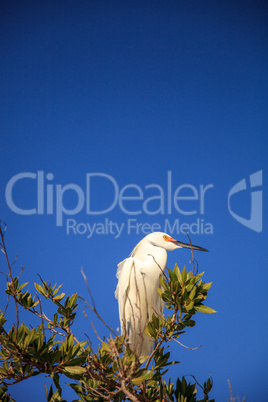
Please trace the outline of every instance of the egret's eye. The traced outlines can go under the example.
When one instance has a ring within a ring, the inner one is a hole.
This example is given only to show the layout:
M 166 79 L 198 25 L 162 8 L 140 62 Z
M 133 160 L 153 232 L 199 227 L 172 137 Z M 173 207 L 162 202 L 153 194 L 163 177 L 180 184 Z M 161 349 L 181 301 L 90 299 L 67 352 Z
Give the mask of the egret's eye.
M 167 235 L 163 235 L 164 240 L 167 241 L 168 237 Z

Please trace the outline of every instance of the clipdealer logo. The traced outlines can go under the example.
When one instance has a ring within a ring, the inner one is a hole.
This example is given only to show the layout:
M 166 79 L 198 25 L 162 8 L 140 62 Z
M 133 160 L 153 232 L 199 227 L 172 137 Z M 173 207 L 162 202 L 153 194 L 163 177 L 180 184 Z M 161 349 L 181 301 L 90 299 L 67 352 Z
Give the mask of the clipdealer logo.
M 229 192 L 228 197 L 228 208 L 230 213 L 233 217 L 237 221 L 244 226 L 258 233 L 262 232 L 263 212 L 263 204 L 262 197 L 263 197 L 261 188 L 262 184 L 262 170 L 261 170 L 254 173 L 249 176 L 249 188 L 247 187 L 247 183 L 245 178 L 240 181 L 233 186 Z M 247 219 L 232 211 L 230 201 L 232 196 L 243 191 L 250 191 L 250 203 L 249 207 L 250 211 L 250 217 L 251 218 Z
M 178 234 L 185 230 L 193 234 L 213 234 L 213 224 L 204 220 L 205 208 L 205 201 L 214 186 L 211 184 L 195 186 L 191 184 L 174 185 L 171 171 L 167 171 L 165 187 L 155 183 L 148 184 L 143 187 L 133 183 L 125 185 L 121 188 L 111 175 L 103 173 L 87 173 L 84 188 L 74 183 L 62 185 L 54 183 L 54 174 L 38 171 L 37 173 L 29 172 L 18 173 L 7 182 L 5 194 L 7 206 L 15 213 L 21 215 L 55 215 L 56 226 L 61 227 L 66 224 L 66 234 L 76 234 L 85 235 L 88 239 L 94 234 L 111 234 L 118 238 L 125 229 L 128 233 L 147 234 L 153 231 L 161 230 Z M 36 197 L 32 207 L 27 208 L 20 206 L 18 192 L 15 187 L 26 182 L 35 188 Z M 103 185 L 109 186 L 109 204 L 102 208 L 96 208 L 96 197 L 104 193 Z M 137 217 L 145 215 L 152 216 L 167 216 L 162 226 L 159 222 L 151 223 L 137 220 Z M 124 214 L 123 222 L 115 222 L 107 218 L 107 214 L 116 209 Z M 197 218 L 194 223 L 181 222 L 178 218 L 171 220 L 171 214 L 187 217 L 192 216 Z M 82 212 L 91 217 L 90 222 L 78 222 L 75 216 Z M 76 203 L 72 209 L 66 206 L 71 191 L 75 195 Z M 106 216 L 102 221 L 98 220 L 101 216 Z
M 54 174 L 38 171 L 37 173 L 29 172 L 18 173 L 7 182 L 5 194 L 7 206 L 15 213 L 21 215 L 55 215 L 56 226 L 61 227 L 66 224 L 66 234 L 84 235 L 89 239 L 95 234 L 110 234 L 118 238 L 123 232 L 141 234 L 148 234 L 153 231 L 164 231 L 173 234 L 180 234 L 185 230 L 191 234 L 213 234 L 213 225 L 205 220 L 205 202 L 214 186 L 213 184 L 195 186 L 187 184 L 174 185 L 171 171 L 167 172 L 166 182 L 164 186 L 154 183 L 142 187 L 133 183 L 124 185 L 121 189 L 117 182 L 111 175 L 103 173 L 86 173 L 85 188 L 73 183 L 63 185 L 54 183 Z M 231 216 L 242 225 L 258 233 L 262 232 L 263 218 L 263 212 L 262 169 L 249 176 L 249 187 L 245 178 L 234 185 L 228 193 L 228 209 Z M 231 208 L 231 198 L 243 191 L 250 192 L 249 219 L 240 215 Z M 30 208 L 22 208 L 19 201 L 21 197 L 17 190 L 17 184 L 25 184 L 25 181 L 30 181 L 36 195 L 33 200 L 34 205 Z M 109 185 L 109 193 L 111 199 L 103 209 L 92 207 L 97 204 L 95 199 L 101 194 L 107 196 L 107 189 L 103 191 L 103 184 Z M 117 209 L 124 215 L 121 222 L 111 220 L 106 215 Z M 158 221 L 153 223 L 144 221 L 144 215 L 165 217 L 163 225 Z M 91 217 L 90 222 L 78 222 L 76 217 L 81 211 Z M 68 195 L 75 195 L 76 203 L 73 208 L 67 207 Z M 196 217 L 196 221 L 190 223 L 181 221 L 181 217 Z M 171 215 L 180 217 L 171 220 Z M 98 219 L 102 216 L 106 217 L 102 220 Z M 138 221 L 139 216 L 143 219 Z

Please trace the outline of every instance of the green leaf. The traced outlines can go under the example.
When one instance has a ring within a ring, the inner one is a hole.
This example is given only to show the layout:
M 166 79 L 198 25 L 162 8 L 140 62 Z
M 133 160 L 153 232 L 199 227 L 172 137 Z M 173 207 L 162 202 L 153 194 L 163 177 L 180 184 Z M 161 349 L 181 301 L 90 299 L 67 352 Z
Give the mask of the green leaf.
M 201 304 L 201 305 L 193 307 L 196 309 L 194 310 L 196 310 L 203 313 L 214 313 L 218 312 L 213 309 L 207 306 L 205 306 Z
M 187 273 L 186 266 L 184 266 L 182 273 L 182 284 L 184 285 L 186 283 L 187 279 Z
M 42 286 L 36 283 L 34 283 L 34 285 L 36 289 L 41 295 L 45 296 L 46 295 L 44 290 Z
M 157 332 L 154 327 L 152 323 L 150 322 L 149 321 L 145 329 L 145 332 L 144 332 L 146 336 L 150 336 L 154 338 L 155 338 Z
M 18 290 L 20 291 L 28 284 L 30 283 L 28 282 L 25 283 L 21 285 L 20 286 Z
M 87 360 L 87 356 L 84 355 L 84 356 L 77 357 L 73 359 L 68 362 L 69 366 L 75 366 L 79 365 L 80 366 L 86 362 Z
M 185 326 L 190 327 L 196 326 L 195 325 L 195 321 L 191 319 L 185 321 Z
M 132 381 L 134 385 L 139 385 L 143 383 L 144 381 L 145 383 L 145 379 L 141 376 L 139 377 L 133 378 Z
M 0 327 L 4 325 L 7 320 L 5 318 L 4 313 L 1 313 L 0 316 Z
M 54 297 L 62 286 L 62 284 L 58 286 L 53 292 L 53 295 Z
M 192 301 L 193 300 L 196 293 L 196 287 L 194 287 L 191 291 L 189 295 L 189 297 Z
M 36 336 L 36 330 L 34 329 L 32 329 L 29 334 L 25 337 L 24 344 L 24 348 L 28 348 L 27 347 L 33 340 Z
M 159 282 L 161 286 L 165 289 L 167 288 L 167 284 L 163 276 L 161 274 L 159 277 Z
M 68 337 L 67 344 L 67 349 L 68 349 L 74 346 L 74 341 L 73 336 L 71 333 Z
M 179 281 L 181 281 L 181 273 L 177 264 L 175 264 L 174 271 L 174 273 Z
M 68 306 L 72 308 L 75 304 L 77 300 L 77 293 L 76 293 L 72 295 L 70 299 L 68 305 L 70 305 Z
M 162 297 L 163 301 L 168 302 L 170 302 L 170 297 L 168 297 L 166 293 L 163 293 L 161 297 Z
M 60 293 L 62 294 L 53 297 L 53 301 L 59 302 L 64 298 L 65 294 L 66 293 Z
M 105 351 L 109 353 L 111 352 L 111 350 L 109 346 L 106 342 L 102 342 L 101 349 L 103 351 Z
M 193 277 L 194 280 L 194 284 L 196 284 L 204 274 L 204 270 L 202 273 L 198 274 Z
M 87 370 L 83 367 L 77 366 L 67 366 L 63 368 L 65 369 L 64 370 L 71 374 L 76 374 L 80 375 L 85 373 L 86 371 Z
M 193 287 L 192 283 L 191 283 L 186 286 L 186 290 L 189 294 L 190 293 Z
M 194 305 L 194 301 L 192 301 L 187 305 L 186 306 L 186 310 L 187 312 L 193 309 Z
M 32 304 L 30 307 L 32 308 L 36 307 L 39 303 L 39 300 L 36 301 L 32 300 L 33 303 Z
M 202 285 L 202 290 L 207 290 L 205 291 L 209 290 L 212 285 L 213 282 L 209 282 L 211 283 L 206 283 Z
M 143 371 L 141 375 L 137 377 L 132 379 L 133 384 L 135 385 L 139 385 L 146 381 L 150 380 L 153 377 L 154 373 L 152 370 L 147 370 L 149 371 Z
M 173 271 L 168 268 L 167 269 L 170 279 L 171 282 L 175 282 L 177 279 L 177 277 Z

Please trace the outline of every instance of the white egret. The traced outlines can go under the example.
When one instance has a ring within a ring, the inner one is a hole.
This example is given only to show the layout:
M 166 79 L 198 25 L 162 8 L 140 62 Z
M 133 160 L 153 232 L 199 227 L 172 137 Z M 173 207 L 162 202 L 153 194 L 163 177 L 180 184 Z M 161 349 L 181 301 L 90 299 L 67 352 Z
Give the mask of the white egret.
M 164 303 L 158 294 L 157 289 L 160 286 L 159 281 L 159 277 L 166 267 L 167 257 L 167 251 L 174 250 L 180 248 L 191 248 L 195 250 L 209 251 L 203 248 L 178 241 L 167 234 L 160 232 L 154 232 L 143 238 L 136 246 L 131 253 L 129 258 L 127 258 L 118 264 L 117 274 L 118 282 L 114 297 L 118 299 L 121 330 L 121 334 L 126 336 L 126 340 L 132 350 L 139 356 L 147 355 L 151 353 L 153 349 L 153 339 L 144 335 L 145 328 L 153 313 L 162 316 L 164 308 Z

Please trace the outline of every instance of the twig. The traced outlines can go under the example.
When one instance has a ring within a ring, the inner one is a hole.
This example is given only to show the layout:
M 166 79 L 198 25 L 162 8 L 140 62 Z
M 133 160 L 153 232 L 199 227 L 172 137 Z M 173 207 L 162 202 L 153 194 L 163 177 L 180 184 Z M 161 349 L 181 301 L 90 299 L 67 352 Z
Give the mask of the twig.
M 99 319 L 113 335 L 117 336 L 117 335 L 113 329 L 109 327 L 109 326 L 99 314 L 95 308 L 94 310 L 94 307 L 90 305 L 86 299 L 81 296 L 78 296 L 80 300 L 82 300 L 87 306 L 89 308 L 96 314 Z
M 156 345 L 154 349 L 149 357 L 145 366 L 146 371 L 147 370 L 151 362 L 157 351 L 165 341 L 172 339 L 173 339 L 171 336 L 167 335 L 171 330 L 176 318 L 178 310 L 179 309 L 175 307 L 174 313 L 173 314 L 172 319 L 166 330 L 166 332 L 162 334 L 161 338 Z
M 18 280 L 19 279 L 25 268 L 26 267 L 21 267 L 21 270 L 18 276 Z
M 148 370 L 148 368 L 153 358 L 157 351 L 161 346 L 165 340 L 165 336 L 164 335 L 160 341 L 159 340 L 155 347 L 151 354 L 152 355 L 149 355 L 147 362 L 145 366 L 145 369 Z
M 17 261 L 18 255 L 16 255 L 13 261 L 10 265 L 10 268 L 12 268 L 12 267 L 15 263 Z
M 9 302 L 9 299 L 10 295 L 8 295 L 7 300 L 6 306 L 4 310 L 3 315 L 5 316 L 8 306 Z
M 198 274 L 198 270 L 199 264 L 197 260 L 197 259 L 194 258 L 194 260 L 196 263 L 196 270 L 195 274 L 197 275 Z
M 161 267 L 158 262 L 157 262 L 155 258 L 152 254 L 148 254 L 148 256 L 151 256 L 156 264 L 159 268 L 162 274 L 165 278 L 168 282 L 168 278 L 165 272 Z
M 86 284 L 87 290 L 90 296 L 94 311 L 96 310 L 96 308 L 94 300 L 89 287 L 86 275 L 85 275 L 83 267 L 81 267 L 81 273 L 83 277 Z
M 81 296 L 79 296 L 79 299 L 83 301 L 96 315 L 99 319 L 114 336 L 117 336 L 116 332 L 111 328 L 109 326 L 103 319 L 98 312 L 96 308 L 95 303 L 90 290 L 89 287 L 86 275 L 84 273 L 83 268 L 82 266 L 81 271 L 82 275 L 85 281 L 87 289 L 91 299 L 92 303 L 92 305 L 90 305 L 86 299 Z
M 115 353 L 116 357 L 116 360 L 118 361 L 118 365 L 120 370 L 121 377 L 124 373 L 124 371 L 121 357 L 120 356 L 120 355 L 114 340 L 111 337 L 112 346 L 113 344 L 113 349 Z
M 99 336 L 95 327 L 93 321 L 91 321 L 91 324 L 95 333 L 95 334 L 100 342 L 102 343 L 103 341 Z
M 41 298 L 38 296 L 40 311 L 41 319 L 42 327 L 43 337 L 46 343 L 45 329 L 44 324 L 43 314 L 41 304 Z
M 233 392 L 231 386 L 231 384 L 229 379 L 227 379 L 228 384 L 230 393 L 230 399 L 231 397 L 230 401 L 228 397 L 227 396 L 228 401 L 231 402 L 235 402 L 236 400 L 236 398 L 238 402 L 240 402 L 240 398 L 237 395 L 233 396 Z M 243 396 L 242 402 L 246 402 L 246 398 L 244 397 Z
M 187 236 L 189 240 L 191 250 L 192 256 L 192 263 L 193 265 L 192 276 L 194 276 L 195 266 L 194 262 L 195 260 L 193 250 L 192 243 L 189 235 L 185 230 L 184 228 L 183 230 Z
M 228 384 L 230 393 L 230 399 L 231 397 L 230 402 L 235 402 L 235 400 L 233 398 L 233 394 L 230 381 L 231 380 L 227 379 Z
M 134 259 L 133 261 L 134 277 L 136 290 L 138 298 L 138 305 L 136 305 L 136 307 L 139 311 L 140 319 L 138 323 L 139 327 L 139 337 L 138 342 L 139 343 L 135 344 L 135 348 L 137 353 L 140 353 L 144 339 L 144 327 L 142 331 L 141 323 L 142 325 L 141 301 L 140 294 L 140 291 L 137 283 L 136 270 Z M 148 316 L 148 304 L 146 294 L 146 287 L 144 281 L 144 277 L 142 277 L 143 279 L 143 283 L 145 292 L 146 306 L 146 316 Z M 136 328 L 134 311 L 132 307 L 133 323 L 135 330 Z M 132 303 L 129 297 L 128 295 L 128 297 L 129 301 L 132 306 Z M 135 354 L 136 355 L 135 351 L 133 351 Z M 132 345 L 132 349 L 133 347 L 134 345 Z
M 169 339 L 173 340 L 183 347 L 185 348 L 193 351 L 199 349 L 202 345 L 197 346 L 199 347 L 192 348 L 185 345 L 180 342 L 176 339 L 172 337 Z
M 195 376 L 191 374 L 187 374 L 186 376 L 185 374 L 185 378 L 187 376 L 191 376 L 194 380 L 197 385 L 204 391 L 204 389 L 202 385 L 196 380 Z
M 86 312 L 85 307 L 83 307 L 83 310 L 82 310 L 85 318 L 87 319 L 88 316 Z
M 88 344 L 89 344 L 90 348 L 90 350 L 93 350 L 93 346 L 91 341 L 89 337 L 86 333 L 83 334 L 86 336 Z
M 4 227 L 4 232 L 2 229 L 2 222 L 0 219 L 0 227 L 1 245 L 1 249 L 4 254 L 6 258 L 7 263 L 9 270 L 9 274 L 11 281 L 13 293 L 14 303 L 15 303 L 16 315 L 16 324 L 15 341 L 17 338 L 19 323 L 19 311 L 17 302 L 16 295 L 15 287 L 11 268 L 14 263 L 15 263 L 17 256 L 15 259 L 12 264 L 10 264 L 5 244 L 4 237 L 5 232 L 7 227 L 7 226 L 3 221 Z
M 206 392 L 204 388 L 206 386 L 204 384 L 204 387 L 197 381 L 194 375 L 190 374 L 186 374 L 188 375 L 185 375 L 185 377 L 187 376 L 191 376 L 194 380 L 197 385 L 201 388 L 204 394 L 204 396 L 206 396 L 207 398 L 208 393 L 209 392 Z M 210 377 L 210 378 L 213 385 L 211 374 Z M 231 402 L 236 402 L 233 400 L 231 400 Z M 203 399 L 206 400 L 208 399 Z
M 0 271 L 0 274 L 2 274 L 6 276 L 7 278 L 9 275 L 9 274 L 5 272 Z M 1 248 L 1 244 L 0 246 Z

